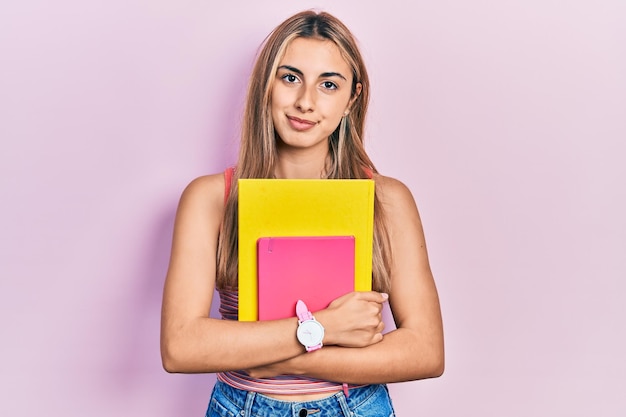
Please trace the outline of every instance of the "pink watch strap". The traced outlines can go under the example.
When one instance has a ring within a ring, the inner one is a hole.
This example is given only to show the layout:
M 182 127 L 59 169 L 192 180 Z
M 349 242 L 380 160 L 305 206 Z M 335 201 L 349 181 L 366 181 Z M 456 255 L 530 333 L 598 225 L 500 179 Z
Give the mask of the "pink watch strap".
M 298 300 L 296 306 L 296 313 L 299 320 L 301 322 L 308 320 L 310 320 L 313 318 L 312 314 L 308 309 L 306 305 L 302 300 Z
M 316 321 L 306 305 L 302 300 L 298 300 L 296 306 L 296 313 L 299 321 L 299 325 L 307 321 Z M 303 343 L 305 345 L 307 352 L 311 352 L 320 349 L 323 345 L 321 341 L 318 344 L 310 346 Z M 317 323 L 321 328 L 323 333 L 323 327 Z

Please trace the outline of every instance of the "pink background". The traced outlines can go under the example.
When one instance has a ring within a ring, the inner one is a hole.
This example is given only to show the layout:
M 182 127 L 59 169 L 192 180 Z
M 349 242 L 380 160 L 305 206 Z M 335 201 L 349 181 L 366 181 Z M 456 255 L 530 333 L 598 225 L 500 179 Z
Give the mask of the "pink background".
M 0 414 L 16 416 L 203 416 L 214 377 L 210 375 L 169 375 L 161 369 L 158 344 L 160 302 L 177 199 L 185 185 L 197 175 L 219 171 L 234 161 L 238 124 L 246 82 L 258 44 L 279 21 L 299 10 L 319 6 L 341 17 L 359 38 L 371 73 L 373 94 L 368 130 L 368 149 L 381 172 L 401 179 L 413 190 L 422 214 L 445 319 L 447 370 L 441 379 L 390 385 L 400 416 L 623 416 L 626 409 L 626 302 L 626 162 L 626 3 L 622 0 L 403 1 L 265 1 L 261 2 L 24 0 L 3 2 L 0 8 L 0 155 L 1 229 L 0 272 L 1 329 Z

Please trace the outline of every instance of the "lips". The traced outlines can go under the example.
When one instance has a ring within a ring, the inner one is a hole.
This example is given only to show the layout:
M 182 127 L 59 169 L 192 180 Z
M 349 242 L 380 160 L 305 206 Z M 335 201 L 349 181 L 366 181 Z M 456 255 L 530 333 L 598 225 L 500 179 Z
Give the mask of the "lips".
M 287 118 L 291 127 L 295 130 L 300 131 L 305 131 L 310 129 L 316 125 L 318 123 L 304 119 L 302 119 L 292 116 L 287 116 Z

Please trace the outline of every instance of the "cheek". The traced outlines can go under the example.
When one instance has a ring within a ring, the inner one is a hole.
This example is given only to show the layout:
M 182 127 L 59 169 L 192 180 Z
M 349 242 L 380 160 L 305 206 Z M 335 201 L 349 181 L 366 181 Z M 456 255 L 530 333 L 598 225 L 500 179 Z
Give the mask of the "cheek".
M 328 119 L 333 121 L 339 123 L 344 114 L 345 111 L 348 105 L 348 100 L 334 100 L 328 103 L 326 107 L 326 115 Z
M 271 114 L 274 120 L 274 122 L 276 122 L 276 118 L 279 113 L 281 112 L 284 107 L 284 100 L 281 100 L 281 96 L 277 94 L 272 94 L 271 98 L 270 107 Z
M 272 103 L 272 107 L 279 108 L 284 107 L 290 103 L 294 99 L 290 96 L 294 93 L 289 89 L 283 87 L 279 85 L 275 85 L 272 90 L 271 99 Z
M 327 108 L 333 112 L 333 113 L 337 114 L 341 117 L 347 108 L 350 101 L 350 94 L 346 90 L 342 90 L 340 94 L 338 94 L 328 97 Z

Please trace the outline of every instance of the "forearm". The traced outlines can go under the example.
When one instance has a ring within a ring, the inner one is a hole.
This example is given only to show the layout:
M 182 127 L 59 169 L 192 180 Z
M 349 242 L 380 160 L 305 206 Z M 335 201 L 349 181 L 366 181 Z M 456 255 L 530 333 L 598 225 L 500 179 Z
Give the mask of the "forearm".
M 252 368 L 286 360 L 297 356 L 303 352 L 303 348 L 295 338 L 297 319 L 293 318 L 283 320 L 259 322 L 241 322 L 208 318 L 198 318 L 180 326 L 168 322 L 163 326 L 161 338 L 161 349 L 164 368 L 169 372 L 193 373 L 226 371 Z
M 424 337 L 409 329 L 399 329 L 386 334 L 381 342 L 362 348 L 348 348 L 333 346 L 325 346 L 321 350 L 310 353 L 300 355 L 292 359 L 272 365 L 270 369 L 251 370 L 251 376 L 268 376 L 272 374 L 297 374 L 327 380 L 357 384 L 382 383 L 397 382 L 436 377 L 442 374 L 444 365 L 443 345 L 438 338 Z
M 198 317 L 191 312 L 174 308 L 184 303 L 185 297 L 178 299 L 170 296 L 164 304 L 162 322 L 161 350 L 164 368 L 170 372 L 196 373 L 201 372 L 214 372 L 257 368 L 286 361 L 303 353 L 305 348 L 298 342 L 296 335 L 299 321 L 295 317 L 281 320 L 269 321 L 245 322 Z M 366 346 L 381 339 L 382 323 L 380 319 L 380 312 L 386 297 L 376 292 L 354 292 L 338 298 L 326 309 L 316 313 L 323 318 L 329 337 L 324 339 L 325 343 L 349 346 Z

